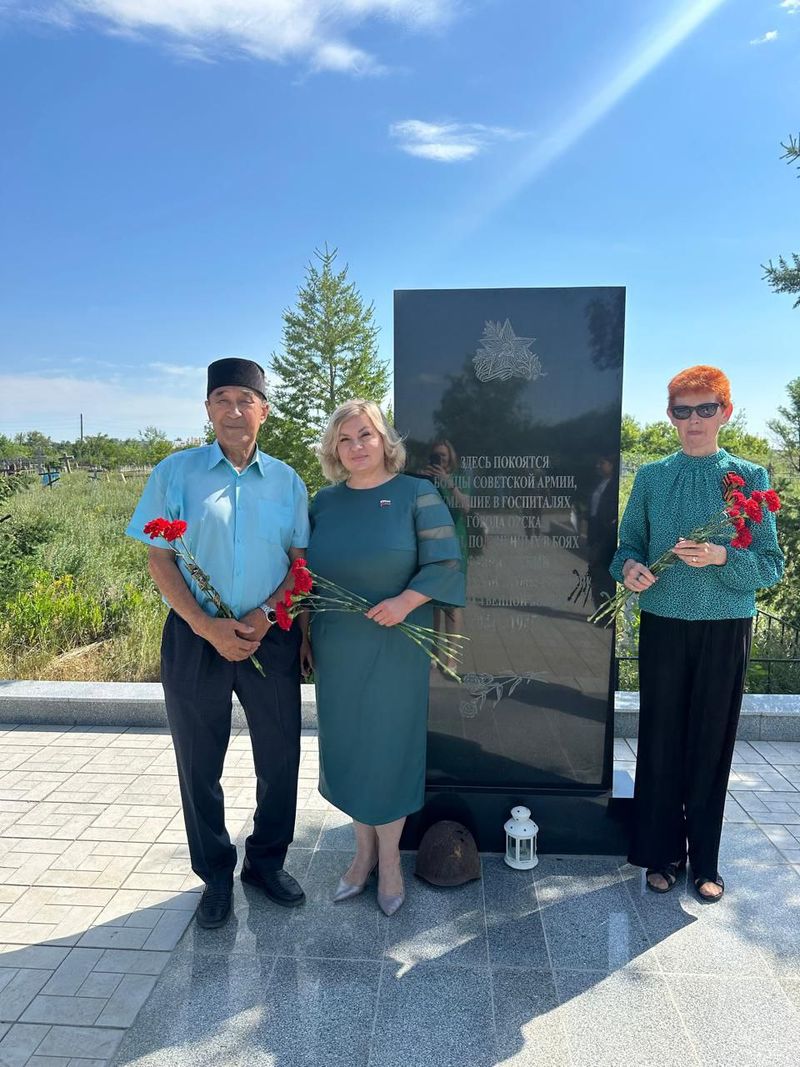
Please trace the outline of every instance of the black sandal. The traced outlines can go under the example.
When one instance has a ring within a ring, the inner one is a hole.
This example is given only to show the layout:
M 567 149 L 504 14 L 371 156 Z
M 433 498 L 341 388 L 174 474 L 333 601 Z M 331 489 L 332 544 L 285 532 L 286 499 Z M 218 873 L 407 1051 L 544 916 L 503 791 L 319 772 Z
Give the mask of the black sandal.
M 704 877 L 695 878 L 694 883 L 695 889 L 698 896 L 702 901 L 709 903 L 716 903 L 724 896 L 725 886 L 723 878 L 718 874 L 714 878 Z M 702 892 L 701 887 L 706 884 L 713 884 L 719 886 L 722 891 L 718 894 L 710 894 Z
M 646 871 L 646 882 L 647 888 L 654 892 L 662 894 L 669 892 L 677 882 L 679 874 L 685 868 L 686 860 L 681 861 L 668 864 L 662 868 L 648 868 Z M 651 875 L 657 875 L 663 878 L 668 884 L 664 887 L 659 887 L 650 882 Z

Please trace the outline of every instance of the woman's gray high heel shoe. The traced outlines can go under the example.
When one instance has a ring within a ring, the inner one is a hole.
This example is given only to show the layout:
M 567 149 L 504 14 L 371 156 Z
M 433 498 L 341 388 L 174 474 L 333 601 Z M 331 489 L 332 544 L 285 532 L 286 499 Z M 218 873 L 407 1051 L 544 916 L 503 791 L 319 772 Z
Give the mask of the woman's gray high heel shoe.
M 396 895 L 384 894 L 379 888 L 377 892 L 377 899 L 379 906 L 386 916 L 392 916 L 401 906 L 404 902 L 405 898 L 405 889 L 401 893 Z
M 404 902 L 405 896 L 404 892 L 398 895 L 385 895 L 378 891 L 377 898 L 379 906 L 386 916 L 391 916 L 399 909 Z
M 369 873 L 366 880 L 359 884 L 353 884 L 348 882 L 343 878 L 340 879 L 336 890 L 333 896 L 333 902 L 338 903 L 352 898 L 362 893 L 365 888 L 367 883 L 377 869 L 377 863 Z

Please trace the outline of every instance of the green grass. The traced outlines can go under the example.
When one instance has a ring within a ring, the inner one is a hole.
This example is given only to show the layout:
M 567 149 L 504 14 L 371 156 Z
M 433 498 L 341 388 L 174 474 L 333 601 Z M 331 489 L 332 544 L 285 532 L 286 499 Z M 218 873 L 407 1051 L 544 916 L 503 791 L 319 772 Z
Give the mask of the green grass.
M 142 490 L 145 476 L 123 479 L 115 473 L 108 480 L 92 481 L 86 473 L 66 474 L 52 490 L 36 485 L 4 499 L 1 510 L 12 517 L 2 525 L 0 545 L 0 677 L 13 678 L 146 681 L 158 680 L 160 635 L 166 611 L 147 571 L 145 546 L 125 537 L 123 532 Z
M 794 631 L 787 628 L 785 634 L 769 633 L 762 617 L 761 621 L 755 623 L 749 664 L 745 685 L 745 693 L 795 694 L 800 692 L 800 662 L 796 662 L 800 649 Z M 639 610 L 638 606 L 631 608 L 623 623 L 618 624 L 616 634 L 616 654 L 620 657 L 638 657 Z M 636 691 L 639 687 L 638 658 L 622 660 L 619 664 L 619 676 L 618 689 L 624 691 Z

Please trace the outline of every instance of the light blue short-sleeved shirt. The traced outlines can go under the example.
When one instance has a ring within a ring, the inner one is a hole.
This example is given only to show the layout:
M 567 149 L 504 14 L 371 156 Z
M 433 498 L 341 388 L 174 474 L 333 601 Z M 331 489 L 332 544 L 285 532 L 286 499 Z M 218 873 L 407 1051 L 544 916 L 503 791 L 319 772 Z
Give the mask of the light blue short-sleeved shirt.
M 248 467 L 239 473 L 224 455 L 217 441 L 210 445 L 173 453 L 153 469 L 126 532 L 130 537 L 161 548 L 169 547 L 161 538 L 152 542 L 142 529 L 153 518 L 181 519 L 188 524 L 184 540 L 224 601 L 238 618 L 265 601 L 283 581 L 290 563 L 289 547 L 303 549 L 308 545 L 309 529 L 307 491 L 301 479 L 288 465 L 258 450 Z M 216 613 L 179 559 L 178 564 L 196 600 L 211 616 Z

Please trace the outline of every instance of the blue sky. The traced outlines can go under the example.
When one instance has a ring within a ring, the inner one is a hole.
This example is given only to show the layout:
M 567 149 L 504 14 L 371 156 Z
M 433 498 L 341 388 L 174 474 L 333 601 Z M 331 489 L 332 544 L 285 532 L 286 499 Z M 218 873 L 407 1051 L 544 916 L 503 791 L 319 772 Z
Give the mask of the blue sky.
M 393 288 L 623 284 L 628 287 L 624 409 L 647 421 L 662 416 L 665 379 L 685 365 L 706 361 L 726 367 L 751 428 L 761 431 L 799 369 L 800 310 L 761 281 L 761 262 L 800 249 L 800 182 L 780 158 L 780 142 L 800 130 L 800 0 L 24 0 L 0 0 L 0 433 L 38 428 L 57 437 L 76 437 L 81 410 L 89 432 L 128 435 L 154 423 L 177 437 L 201 432 L 204 365 L 221 356 L 240 355 L 266 362 L 280 343 L 281 311 L 292 302 L 315 246 L 337 245 L 364 297 L 375 301 L 383 357 L 391 358 Z

